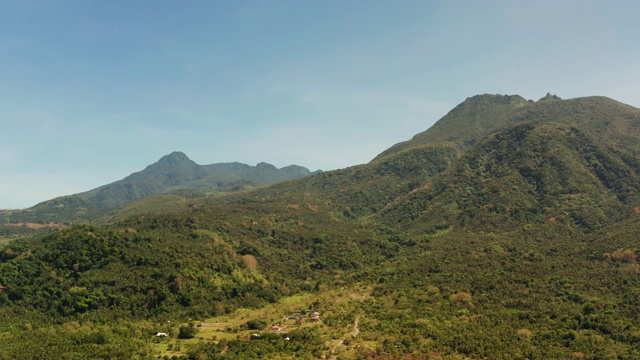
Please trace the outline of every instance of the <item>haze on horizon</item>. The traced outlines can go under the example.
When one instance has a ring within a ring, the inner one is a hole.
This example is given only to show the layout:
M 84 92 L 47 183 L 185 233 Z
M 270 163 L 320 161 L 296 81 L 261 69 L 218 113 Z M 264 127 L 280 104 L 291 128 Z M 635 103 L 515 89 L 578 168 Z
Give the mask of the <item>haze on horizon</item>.
M 264 161 L 280 167 L 295 164 L 314 169 L 330 170 L 368 162 L 383 150 L 426 129 L 466 97 L 484 93 L 517 94 L 535 101 L 549 92 L 564 98 L 601 95 L 638 107 L 640 103 L 640 47 L 636 46 L 640 25 L 636 19 L 640 6 L 636 1 L 424 1 L 261 1 L 227 2 L 115 0 L 106 2 L 70 0 L 40 1 L 7 0 L 0 14 L 0 173 L 0 208 L 24 208 L 54 197 L 81 192 L 115 181 L 139 170 L 177 149 L 199 164 L 236 161 L 252 165 Z

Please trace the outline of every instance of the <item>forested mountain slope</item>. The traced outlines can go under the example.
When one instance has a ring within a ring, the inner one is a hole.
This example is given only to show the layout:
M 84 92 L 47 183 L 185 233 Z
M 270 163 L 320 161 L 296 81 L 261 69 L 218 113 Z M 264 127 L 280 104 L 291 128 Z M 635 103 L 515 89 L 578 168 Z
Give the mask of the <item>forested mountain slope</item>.
M 298 295 L 312 297 L 304 311 L 321 311 L 322 321 L 291 325 L 281 333 L 259 332 L 260 340 L 242 324 L 231 324 L 214 338 L 204 337 L 179 354 L 185 358 L 306 358 L 334 357 L 369 359 L 640 359 L 640 246 L 637 235 L 640 231 L 640 110 L 603 97 L 562 100 L 551 95 L 532 103 L 518 96 L 480 95 L 466 100 L 429 130 L 384 152 L 370 163 L 219 197 L 193 198 L 173 212 L 153 210 L 154 202 L 129 213 L 130 217 L 106 226 L 76 226 L 41 237 L 17 241 L 0 251 L 0 313 L 3 317 L 0 357 L 15 358 L 22 344 L 33 350 L 33 358 L 45 358 L 54 349 L 71 349 L 79 354 L 109 359 L 108 347 L 121 343 L 119 357 L 157 358 L 149 333 L 123 337 L 122 327 L 156 329 L 144 321 L 166 324 L 166 320 L 232 316 L 274 324 L 289 312 L 256 319 L 246 318 L 244 307 L 260 307 Z M 84 333 L 103 333 L 98 341 L 86 336 L 69 345 L 64 334 L 78 336 L 79 330 L 67 330 L 72 322 L 90 323 Z M 329 290 L 350 291 L 349 300 L 324 299 Z M 37 352 L 37 343 L 43 337 L 53 346 Z
M 407 228 L 429 226 L 440 228 L 454 225 L 477 230 L 493 231 L 546 222 L 556 222 L 590 231 L 635 215 L 634 209 L 640 206 L 640 160 L 626 151 L 612 147 L 589 132 L 562 122 L 543 122 L 535 121 L 521 124 L 494 134 L 469 151 L 452 167 L 442 174 L 425 183 L 421 189 L 400 199 L 388 207 L 381 216 L 383 220 L 391 224 L 400 223 Z

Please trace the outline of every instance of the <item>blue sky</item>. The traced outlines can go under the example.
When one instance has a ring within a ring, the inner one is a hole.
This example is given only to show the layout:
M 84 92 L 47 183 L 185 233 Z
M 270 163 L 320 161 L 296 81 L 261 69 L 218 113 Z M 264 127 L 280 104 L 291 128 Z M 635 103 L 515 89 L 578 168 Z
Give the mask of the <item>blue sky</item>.
M 519 94 L 534 101 L 550 92 L 566 98 L 601 94 L 640 108 L 640 49 L 638 45 L 640 1 L 556 1 L 304 0 L 219 1 L 189 0 L 2 0 L 0 10 L 0 208 L 22 208 L 58 196 L 84 191 L 122 178 L 149 165 L 174 150 L 182 151 L 199 164 L 237 161 L 253 165 L 264 160 L 279 167 L 296 164 L 323 171 L 365 163 L 390 146 L 425 130 L 465 98 L 480 93 Z

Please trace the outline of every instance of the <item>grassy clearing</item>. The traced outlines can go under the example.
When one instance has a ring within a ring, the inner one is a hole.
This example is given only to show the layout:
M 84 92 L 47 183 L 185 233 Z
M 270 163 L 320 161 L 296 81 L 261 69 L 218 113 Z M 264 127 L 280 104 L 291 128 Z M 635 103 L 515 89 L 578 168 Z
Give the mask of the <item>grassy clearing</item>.
M 10 243 L 15 238 L 0 237 L 0 247 L 2 247 Z

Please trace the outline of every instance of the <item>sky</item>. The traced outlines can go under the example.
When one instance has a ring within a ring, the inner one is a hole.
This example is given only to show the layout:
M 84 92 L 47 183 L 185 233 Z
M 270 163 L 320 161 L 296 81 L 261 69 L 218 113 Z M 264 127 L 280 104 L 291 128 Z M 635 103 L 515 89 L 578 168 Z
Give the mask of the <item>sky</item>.
M 173 151 L 182 151 L 200 165 L 235 161 L 253 165 L 264 161 L 279 167 L 295 164 L 314 169 L 330 170 L 365 163 L 387 148 L 429 128 L 457 104 L 476 94 L 517 94 L 535 101 L 549 92 L 564 98 L 603 95 L 640 108 L 640 21 L 640 1 L 604 0 L 503 1 L 493 0 L 252 0 L 0 0 L 0 208 L 25 208 L 55 197 L 86 191 L 141 170 Z

